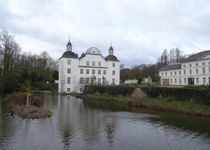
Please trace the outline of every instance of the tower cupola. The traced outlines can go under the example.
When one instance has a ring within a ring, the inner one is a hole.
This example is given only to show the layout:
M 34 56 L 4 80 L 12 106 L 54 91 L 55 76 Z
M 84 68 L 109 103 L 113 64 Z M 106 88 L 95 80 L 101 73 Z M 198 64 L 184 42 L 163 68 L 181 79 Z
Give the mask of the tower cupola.
M 71 45 L 70 38 L 66 46 L 66 50 L 68 51 L 72 51 L 72 43 Z
M 108 51 L 109 51 L 109 55 L 114 55 L 114 50 L 112 46 L 113 45 L 111 45 Z

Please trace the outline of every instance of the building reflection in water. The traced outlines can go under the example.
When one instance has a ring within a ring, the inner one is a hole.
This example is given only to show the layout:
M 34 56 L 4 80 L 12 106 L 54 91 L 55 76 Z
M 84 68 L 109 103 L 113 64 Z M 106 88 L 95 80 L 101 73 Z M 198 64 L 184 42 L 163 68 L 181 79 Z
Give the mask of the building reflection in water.
M 103 135 L 106 134 L 107 142 L 111 147 L 113 144 L 113 139 L 117 125 L 117 121 L 115 116 L 106 112 L 104 112 L 100 110 L 91 108 L 85 105 L 84 106 L 83 100 L 74 97 L 68 96 L 60 96 L 58 97 L 57 120 L 58 128 L 62 138 L 63 138 L 64 149 L 68 149 L 71 148 L 71 144 L 78 144 L 82 146 L 80 147 L 87 147 L 85 148 L 91 147 L 102 141 L 103 141 Z M 80 143 L 76 143 L 72 141 L 80 141 Z M 76 140 L 79 138 L 81 140 Z
M 111 117 L 107 117 L 104 121 L 105 125 L 105 130 L 107 134 L 106 138 L 107 136 L 107 142 L 108 142 L 110 147 L 113 145 L 114 141 L 113 142 L 116 126 L 117 126 L 117 122 L 116 117 L 115 117 L 109 116 Z

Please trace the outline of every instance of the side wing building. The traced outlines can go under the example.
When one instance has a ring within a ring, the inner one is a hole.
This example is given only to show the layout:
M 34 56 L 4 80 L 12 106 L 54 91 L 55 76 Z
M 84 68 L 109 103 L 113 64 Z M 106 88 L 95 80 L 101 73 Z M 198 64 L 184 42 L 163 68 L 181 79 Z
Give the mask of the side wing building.
M 185 59 L 181 62 L 179 63 L 167 65 L 161 68 L 160 69 L 159 73 L 161 85 L 210 85 L 210 50 L 206 51 L 203 51 L 193 55 Z

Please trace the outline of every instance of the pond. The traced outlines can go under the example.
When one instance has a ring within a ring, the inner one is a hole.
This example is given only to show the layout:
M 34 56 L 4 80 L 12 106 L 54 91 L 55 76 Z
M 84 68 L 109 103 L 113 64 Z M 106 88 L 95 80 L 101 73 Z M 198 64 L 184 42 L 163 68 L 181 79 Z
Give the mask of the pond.
M 53 113 L 52 118 L 42 119 L 23 119 L 17 116 L 15 117 L 10 117 L 4 108 L 2 102 L 0 102 L 0 150 L 41 150 L 45 149 L 56 150 L 76 150 L 74 149 L 83 150 L 105 150 L 109 149 L 118 150 L 140 150 L 138 149 L 147 150 L 187 150 L 210 150 L 210 118 L 200 117 L 194 117 L 169 113 L 152 112 L 143 109 L 136 112 L 129 112 L 119 108 L 112 108 L 110 105 L 105 107 L 85 102 L 81 99 L 69 96 L 62 96 L 50 94 L 44 94 L 43 97 L 45 107 L 49 108 Z

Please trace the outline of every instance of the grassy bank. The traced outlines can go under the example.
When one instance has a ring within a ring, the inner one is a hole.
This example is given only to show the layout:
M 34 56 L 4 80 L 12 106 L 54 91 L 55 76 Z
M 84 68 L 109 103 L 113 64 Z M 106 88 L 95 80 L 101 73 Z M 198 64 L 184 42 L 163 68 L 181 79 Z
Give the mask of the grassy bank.
M 189 115 L 206 116 L 210 116 L 210 106 L 207 105 L 203 103 L 195 101 L 179 101 L 172 98 L 155 98 L 147 97 L 143 99 L 137 98 L 128 97 L 124 96 L 100 96 L 88 94 L 87 94 L 80 96 L 86 101 L 93 101 L 111 103 L 114 105 L 118 105 L 126 107 L 135 108 L 149 108 L 154 110 L 172 112 L 181 113 Z

